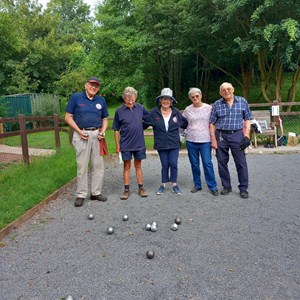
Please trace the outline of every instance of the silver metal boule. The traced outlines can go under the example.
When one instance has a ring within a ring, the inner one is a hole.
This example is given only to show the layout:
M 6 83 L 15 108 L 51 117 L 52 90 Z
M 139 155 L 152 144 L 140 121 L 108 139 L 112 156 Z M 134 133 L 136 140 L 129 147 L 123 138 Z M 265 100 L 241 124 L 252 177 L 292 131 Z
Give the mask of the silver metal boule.
M 175 222 L 171 227 L 172 230 L 174 231 L 178 230 L 178 226 Z
M 88 217 L 89 220 L 93 220 L 94 219 L 94 215 L 93 214 L 89 214 Z
M 152 226 L 157 226 L 157 224 L 158 223 L 154 222 L 153 221 Z
M 177 225 L 181 224 L 181 219 L 177 217 L 175 220 L 175 222 Z
M 108 234 L 112 234 L 114 232 L 114 228 L 112 227 L 108 227 L 107 232 Z
M 150 231 L 151 229 L 151 225 L 150 224 L 146 224 L 145 226 L 145 230 Z
M 158 228 L 157 230 L 157 226 L 153 226 L 152 224 L 151 229 L 152 232 L 157 232 Z
M 126 215 L 123 216 L 123 221 L 126 221 L 130 218 Z
M 152 250 L 148 250 L 150 251 L 147 251 L 146 255 L 148 259 L 152 259 L 154 256 L 154 252 Z
M 69 296 L 66 297 L 66 300 L 73 300 L 73 297 L 69 295 Z

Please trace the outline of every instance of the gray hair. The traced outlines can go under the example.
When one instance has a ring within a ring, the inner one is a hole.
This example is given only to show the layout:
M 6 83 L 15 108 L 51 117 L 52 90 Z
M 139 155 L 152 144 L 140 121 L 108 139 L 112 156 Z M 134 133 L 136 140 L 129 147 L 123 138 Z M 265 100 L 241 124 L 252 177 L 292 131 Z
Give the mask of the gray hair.
M 225 87 L 223 86 L 228 86 L 233 89 L 234 89 L 233 85 L 231 83 L 227 82 L 223 82 L 220 86 L 219 90 L 221 93 L 221 90 Z
M 198 88 L 192 87 L 194 88 L 190 88 L 188 94 L 189 98 L 190 98 L 192 94 L 198 94 L 202 95 L 202 93 L 200 89 Z
M 138 92 L 132 87 L 126 87 L 123 92 L 122 97 L 123 99 L 127 97 L 128 96 L 135 95 L 137 97 Z

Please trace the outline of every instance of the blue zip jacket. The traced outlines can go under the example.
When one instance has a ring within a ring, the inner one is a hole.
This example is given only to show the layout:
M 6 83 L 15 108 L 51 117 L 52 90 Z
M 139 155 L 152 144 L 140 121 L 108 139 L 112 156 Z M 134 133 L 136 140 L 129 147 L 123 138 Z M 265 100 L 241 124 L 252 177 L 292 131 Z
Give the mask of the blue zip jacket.
M 144 120 L 146 125 L 153 127 L 154 137 L 154 149 L 159 150 L 166 150 L 180 148 L 181 144 L 179 134 L 179 128 L 187 129 L 188 121 L 184 118 L 179 110 L 173 107 L 172 106 L 172 111 L 171 116 L 169 122 L 169 127 L 167 132 L 166 130 L 164 120 L 160 110 L 160 106 L 152 109 L 149 114 Z

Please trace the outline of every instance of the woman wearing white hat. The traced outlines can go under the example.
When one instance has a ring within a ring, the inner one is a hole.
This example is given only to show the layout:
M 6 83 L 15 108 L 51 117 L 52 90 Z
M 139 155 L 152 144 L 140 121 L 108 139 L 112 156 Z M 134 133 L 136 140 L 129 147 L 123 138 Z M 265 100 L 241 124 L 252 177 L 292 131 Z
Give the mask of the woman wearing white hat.
M 159 195 L 164 193 L 167 182 L 172 182 L 172 190 L 175 194 L 180 195 L 181 191 L 177 184 L 178 170 L 178 162 L 179 152 L 181 145 L 179 134 L 179 128 L 185 129 L 188 124 L 187 120 L 182 115 L 179 110 L 173 107 L 173 104 L 177 103 L 176 99 L 173 96 L 173 91 L 169 88 L 164 88 L 161 93 L 155 100 L 158 106 L 152 109 L 149 114 L 145 119 L 146 124 L 153 127 L 154 137 L 154 147 L 158 152 L 162 166 L 161 173 L 162 182 L 161 185 L 155 193 Z

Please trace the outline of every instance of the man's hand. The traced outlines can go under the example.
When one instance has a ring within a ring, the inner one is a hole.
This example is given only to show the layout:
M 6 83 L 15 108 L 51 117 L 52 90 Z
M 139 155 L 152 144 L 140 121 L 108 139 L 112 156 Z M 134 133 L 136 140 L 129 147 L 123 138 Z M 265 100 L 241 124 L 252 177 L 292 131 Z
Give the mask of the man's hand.
M 248 147 L 249 145 L 250 147 L 250 139 L 246 136 L 244 136 L 244 137 L 240 143 L 239 146 L 240 150 L 242 151 Z

